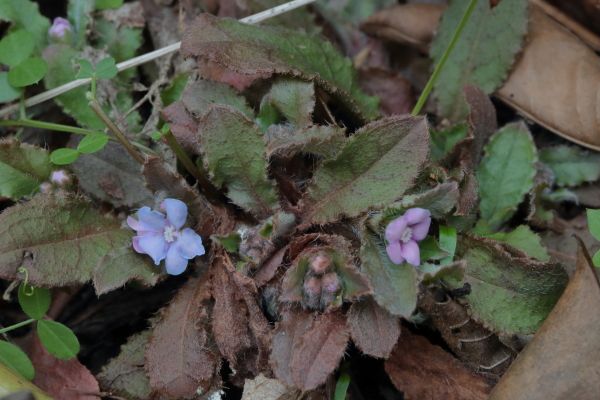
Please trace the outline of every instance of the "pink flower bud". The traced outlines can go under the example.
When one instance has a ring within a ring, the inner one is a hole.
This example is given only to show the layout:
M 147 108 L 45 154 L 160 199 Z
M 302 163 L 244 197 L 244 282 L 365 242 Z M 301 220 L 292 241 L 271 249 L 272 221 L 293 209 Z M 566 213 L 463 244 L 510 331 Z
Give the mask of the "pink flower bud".
M 71 32 L 72 28 L 68 20 L 62 17 L 58 17 L 54 19 L 53 23 L 48 32 L 49 36 L 54 39 L 64 39 L 67 34 Z

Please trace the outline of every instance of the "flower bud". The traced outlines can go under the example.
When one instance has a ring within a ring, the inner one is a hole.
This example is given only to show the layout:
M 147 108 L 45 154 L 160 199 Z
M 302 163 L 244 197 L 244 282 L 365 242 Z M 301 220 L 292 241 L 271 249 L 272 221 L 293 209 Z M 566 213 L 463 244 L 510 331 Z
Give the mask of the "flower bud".
M 332 265 L 332 261 L 330 256 L 324 253 L 319 253 L 311 259 L 310 263 L 310 267 L 313 272 L 317 275 L 321 275 L 328 271 Z
M 70 33 L 72 29 L 71 25 L 67 19 L 60 17 L 58 17 L 53 20 L 53 23 L 48 32 L 50 38 L 61 41 L 67 38 Z

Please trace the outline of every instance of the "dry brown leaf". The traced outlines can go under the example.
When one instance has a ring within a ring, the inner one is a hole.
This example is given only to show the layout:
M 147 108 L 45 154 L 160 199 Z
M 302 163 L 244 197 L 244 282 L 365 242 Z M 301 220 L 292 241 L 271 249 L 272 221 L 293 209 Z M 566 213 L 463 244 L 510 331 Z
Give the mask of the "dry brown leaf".
M 292 400 L 298 397 L 299 391 L 287 387 L 277 380 L 268 378 L 261 374 L 253 379 L 246 379 L 242 396 L 242 400 Z
M 359 70 L 359 84 L 367 94 L 378 96 L 380 100 L 380 110 L 386 115 L 400 115 L 409 113 L 414 105 L 415 97 L 410 82 L 399 73 L 377 68 L 368 68 Z
M 395 387 L 404 393 L 404 400 L 482 400 L 486 399 L 490 389 L 489 385 L 482 377 L 475 374 L 466 368 L 450 354 L 446 352 L 441 348 L 430 343 L 426 338 L 406 332 L 399 341 L 391 356 L 385 363 L 385 369 Z
M 597 337 L 600 330 L 600 284 L 589 255 L 580 240 L 576 272 L 555 307 L 533 339 L 518 357 L 491 394 L 490 399 L 495 400 L 512 399 L 510 400 L 563 399 L 592 400 L 597 399 L 600 393 L 600 342 Z
M 399 318 L 391 314 L 375 302 L 371 296 L 367 298 L 352 304 L 348 314 L 348 323 L 351 335 L 353 341 L 363 353 L 379 358 L 387 358 L 390 354 L 400 335 L 400 325 Z
M 212 317 L 212 331 L 217 345 L 221 353 L 238 373 L 236 380 L 255 375 L 267 367 L 270 337 L 269 323 L 264 316 L 256 300 L 258 296 L 256 286 L 251 279 L 237 272 L 225 252 L 221 251 L 214 258 L 210 270 L 213 295 L 215 302 Z
M 433 37 L 434 31 L 444 10 L 445 6 L 434 4 L 417 4 L 406 4 L 394 6 L 380 11 L 368 18 L 361 26 L 361 30 L 370 35 L 378 37 L 387 40 L 412 44 L 422 48 L 426 48 Z
M 291 310 L 284 313 L 283 318 L 278 327 L 277 332 L 273 338 L 270 363 L 277 378 L 289 386 L 296 387 L 304 391 L 312 390 L 323 384 L 338 365 L 345 351 L 349 335 L 344 316 L 338 312 L 323 314 L 309 313 Z
M 154 327 L 153 332 L 146 351 L 146 369 L 154 397 L 170 399 L 186 399 L 194 397 L 198 391 L 207 392 L 213 383 L 215 372 L 219 368 L 218 356 L 212 348 L 211 338 L 207 327 L 210 321 L 210 313 L 211 299 L 209 283 L 205 273 L 198 278 L 191 279 L 181 288 L 172 302 L 163 310 L 162 317 Z
M 34 337 L 31 342 L 29 355 L 36 371 L 33 383 L 56 399 L 65 400 L 97 400 L 99 395 L 100 390 L 98 382 L 88 369 L 75 358 L 67 361 L 58 359 L 47 352 L 37 337 Z

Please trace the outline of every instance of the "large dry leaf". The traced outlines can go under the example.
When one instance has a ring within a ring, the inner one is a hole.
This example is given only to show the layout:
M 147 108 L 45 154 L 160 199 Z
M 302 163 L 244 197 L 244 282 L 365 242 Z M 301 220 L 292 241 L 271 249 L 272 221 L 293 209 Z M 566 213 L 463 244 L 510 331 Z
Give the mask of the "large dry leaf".
M 400 327 L 399 318 L 394 316 L 380 306 L 370 297 L 361 301 L 353 303 L 348 314 L 348 322 L 352 339 L 357 346 L 363 353 L 379 358 L 387 358 L 391 352 L 400 334 Z
M 450 354 L 446 352 L 441 348 L 432 344 L 426 338 L 408 333 L 403 334 L 391 356 L 385 363 L 385 369 L 395 387 L 404 393 L 404 400 L 485 400 L 490 388 L 487 382 L 481 377 L 468 370 Z
M 597 337 L 600 330 L 600 284 L 589 255 L 582 245 L 579 251 L 576 271 L 559 301 L 532 341 L 519 356 L 491 394 L 490 399 L 495 400 L 509 399 L 514 400 L 572 399 L 583 400 L 598 399 L 600 392 L 600 342 Z
M 198 390 L 207 392 L 213 382 L 215 371 L 218 367 L 218 357 L 213 350 L 207 326 L 209 322 L 209 315 L 211 302 L 209 286 L 206 275 L 191 279 L 180 289 L 176 297 L 163 312 L 162 317 L 154 327 L 153 332 L 146 351 L 146 370 L 149 378 L 152 391 L 156 397 L 170 399 L 191 398 L 195 396 Z
M 287 311 L 284 315 L 273 338 L 270 362 L 276 377 L 287 385 L 297 387 L 304 391 L 312 390 L 323 384 L 338 365 L 344 353 L 349 336 L 344 316 L 338 312 L 318 315 L 311 313 L 292 311 Z
M 59 360 L 48 352 L 35 336 L 31 343 L 29 355 L 35 367 L 36 371 L 35 377 L 33 383 L 51 395 L 56 399 L 67 400 L 97 400 L 100 389 L 97 381 L 90 371 L 75 358 L 68 360 Z
M 242 396 L 242 400 L 291 400 L 296 399 L 299 394 L 297 390 L 291 389 L 287 387 L 277 380 L 268 378 L 261 374 L 253 379 L 246 379 Z

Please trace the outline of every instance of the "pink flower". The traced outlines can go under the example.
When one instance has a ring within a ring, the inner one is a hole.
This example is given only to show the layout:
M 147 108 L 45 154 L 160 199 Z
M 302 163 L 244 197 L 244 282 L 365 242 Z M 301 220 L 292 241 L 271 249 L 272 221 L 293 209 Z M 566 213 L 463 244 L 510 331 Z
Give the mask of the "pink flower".
M 67 172 L 64 170 L 56 170 L 51 173 L 50 179 L 50 183 L 51 182 L 59 186 L 64 186 L 70 183 L 71 179 Z
M 385 231 L 385 238 L 387 242 L 386 251 L 391 261 L 395 264 L 401 264 L 405 261 L 414 266 L 420 266 L 420 250 L 417 242 L 423 240 L 427 235 L 431 222 L 431 215 L 428 210 L 420 208 L 410 208 L 406 213 L 390 222 Z
M 58 17 L 53 20 L 53 23 L 48 32 L 50 37 L 56 39 L 63 39 L 67 33 L 71 32 L 72 28 L 68 20 L 62 17 Z
M 165 263 L 167 272 L 172 275 L 178 275 L 184 272 L 190 259 L 205 254 L 205 250 L 200 236 L 190 228 L 181 229 L 186 222 L 188 210 L 186 204 L 179 200 L 167 198 L 162 202 L 160 208 L 166 212 L 166 218 L 163 213 L 152 210 L 148 207 L 143 207 L 138 210 L 137 215 L 138 219 L 127 217 L 127 224 L 138 233 L 133 239 L 133 247 L 136 252 L 149 255 L 153 260 L 155 265 L 159 265 L 162 260 L 166 259 Z

